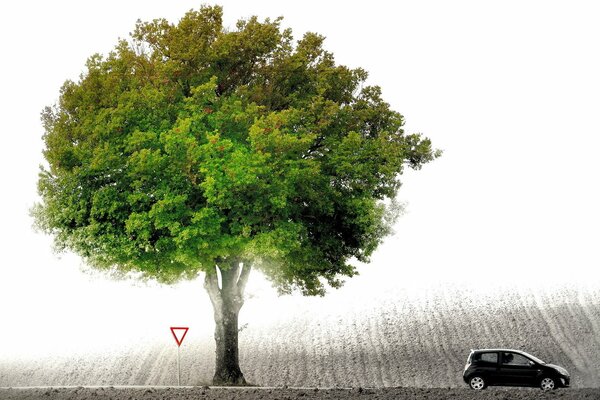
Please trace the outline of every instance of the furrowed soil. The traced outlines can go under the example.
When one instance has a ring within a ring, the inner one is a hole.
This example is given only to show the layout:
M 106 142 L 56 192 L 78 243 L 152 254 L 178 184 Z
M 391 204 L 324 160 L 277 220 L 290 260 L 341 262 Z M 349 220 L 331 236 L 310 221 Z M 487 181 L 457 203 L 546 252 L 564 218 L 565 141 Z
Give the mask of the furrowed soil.
M 550 392 L 543 392 L 538 389 L 509 389 L 491 388 L 482 392 L 477 392 L 467 389 L 450 389 L 401 388 L 369 389 L 358 388 L 350 389 L 308 389 L 264 388 L 205 388 L 201 387 L 187 388 L 166 387 L 160 388 L 82 388 L 12 389 L 0 389 L 0 400 L 89 400 L 168 400 L 172 399 L 183 400 L 257 400 L 328 399 L 332 400 L 343 399 L 378 400 L 445 400 L 449 399 L 464 400 L 524 400 L 547 399 L 575 400 L 600 399 L 600 389 L 563 389 Z
M 144 390 L 68 389 L 1 392 L 1 396 L 19 399 L 38 398 L 53 399 L 107 398 L 122 399 L 170 398 L 172 392 L 187 398 L 211 399 L 330 398 L 414 399 L 429 398 L 483 399 L 560 398 L 571 399 L 600 398 L 600 391 L 578 390 L 600 387 L 600 289 L 595 286 L 567 286 L 548 289 L 509 288 L 491 293 L 472 290 L 469 286 L 445 287 L 408 291 L 397 290 L 380 294 L 377 298 L 336 301 L 335 295 L 326 300 L 315 299 L 261 324 L 249 319 L 240 323 L 249 325 L 240 332 L 240 364 L 247 381 L 262 387 L 366 387 L 383 389 L 364 391 L 307 391 L 272 389 L 202 390 L 202 386 L 211 381 L 214 370 L 214 341 L 210 328 L 203 337 L 191 330 L 181 350 L 181 384 L 201 389 L 148 389 Z M 0 387 L 31 387 L 126 386 L 171 387 L 177 384 L 177 354 L 171 337 L 162 333 L 166 342 L 154 344 L 134 343 L 131 347 L 103 353 L 10 359 L 0 357 Z M 493 389 L 474 394 L 467 390 L 461 375 L 471 348 L 519 348 L 567 369 L 571 375 L 571 388 L 543 395 L 540 390 L 511 390 Z M 255 304 L 261 310 L 268 310 L 268 304 Z M 394 387 L 430 389 L 385 389 Z

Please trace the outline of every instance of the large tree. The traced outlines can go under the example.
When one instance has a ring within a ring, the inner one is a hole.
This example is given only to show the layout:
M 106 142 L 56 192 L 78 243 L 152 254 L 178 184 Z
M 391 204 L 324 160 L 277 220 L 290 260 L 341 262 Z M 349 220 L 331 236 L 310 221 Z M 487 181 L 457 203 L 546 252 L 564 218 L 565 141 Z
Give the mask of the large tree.
M 255 16 L 238 22 L 234 30 L 223 29 L 221 8 L 216 6 L 189 11 L 176 25 L 162 19 L 137 23 L 130 39 L 119 41 L 114 50 L 105 57 L 95 54 L 88 59 L 85 71 L 77 82 L 66 81 L 57 104 L 43 110 L 46 167 L 42 168 L 39 179 L 40 203 L 33 209 L 38 226 L 54 236 L 58 249 L 75 251 L 95 268 L 124 272 L 135 271 L 144 277 L 170 283 L 204 274 L 204 284 L 214 307 L 216 351 L 215 384 L 245 384 L 238 360 L 238 314 L 244 302 L 244 288 L 252 267 L 261 270 L 282 293 L 297 289 L 306 295 L 322 295 L 326 285 L 339 288 L 342 278 L 357 274 L 351 260 L 366 261 L 390 229 L 389 205 L 400 185 L 399 177 L 406 165 L 416 169 L 438 155 L 427 138 L 403 132 L 404 118 L 382 99 L 380 87 L 366 85 L 367 72 L 336 64 L 333 55 L 322 48 L 324 37 L 310 32 L 295 42 L 289 29 L 281 29 L 281 19 L 259 21 Z

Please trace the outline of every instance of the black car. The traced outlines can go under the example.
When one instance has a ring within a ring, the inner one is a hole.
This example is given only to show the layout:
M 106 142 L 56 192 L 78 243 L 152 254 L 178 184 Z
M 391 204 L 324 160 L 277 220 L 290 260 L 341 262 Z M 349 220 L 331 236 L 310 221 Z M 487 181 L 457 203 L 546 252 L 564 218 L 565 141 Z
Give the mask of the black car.
M 481 390 L 491 385 L 508 386 L 528 386 L 539 387 L 543 390 L 550 390 L 560 387 L 570 387 L 570 375 L 565 369 L 559 366 L 547 363 L 523 351 L 508 349 L 481 349 L 471 351 L 466 364 L 463 375 L 464 380 L 473 390 Z

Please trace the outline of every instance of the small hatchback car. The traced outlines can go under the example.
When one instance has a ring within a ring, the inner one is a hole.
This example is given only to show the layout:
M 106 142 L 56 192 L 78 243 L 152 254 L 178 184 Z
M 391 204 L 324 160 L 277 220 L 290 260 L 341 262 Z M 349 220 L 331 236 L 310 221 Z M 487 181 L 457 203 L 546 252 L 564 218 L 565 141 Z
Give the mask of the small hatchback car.
M 504 386 L 536 386 L 544 390 L 550 390 L 560 387 L 570 387 L 570 375 L 565 369 L 559 366 L 547 363 L 523 351 L 508 349 L 481 349 L 471 351 L 466 364 L 463 375 L 464 380 L 473 390 L 481 390 L 493 385 Z

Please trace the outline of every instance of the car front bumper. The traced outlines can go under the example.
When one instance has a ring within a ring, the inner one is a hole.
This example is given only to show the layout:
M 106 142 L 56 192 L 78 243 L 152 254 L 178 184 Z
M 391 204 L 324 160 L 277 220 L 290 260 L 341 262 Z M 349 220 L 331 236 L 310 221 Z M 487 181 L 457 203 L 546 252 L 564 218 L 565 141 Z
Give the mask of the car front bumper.
M 562 376 L 559 378 L 560 386 L 566 388 L 570 386 L 570 377 L 564 376 Z

